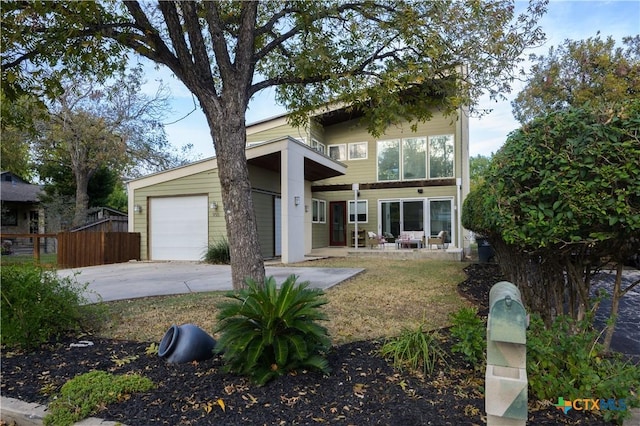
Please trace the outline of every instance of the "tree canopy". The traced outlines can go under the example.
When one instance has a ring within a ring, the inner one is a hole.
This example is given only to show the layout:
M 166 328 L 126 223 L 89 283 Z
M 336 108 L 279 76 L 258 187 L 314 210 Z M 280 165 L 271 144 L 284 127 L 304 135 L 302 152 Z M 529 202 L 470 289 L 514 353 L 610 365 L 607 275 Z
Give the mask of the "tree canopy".
M 136 170 L 150 171 L 161 170 L 180 163 L 173 157 L 160 122 L 167 107 L 167 92 L 160 88 L 154 97 L 141 93 L 142 75 L 140 67 L 124 73 L 116 73 L 109 82 L 102 84 L 87 76 L 64 77 L 61 82 L 64 92 L 48 102 L 48 116 L 39 122 L 37 134 L 32 145 L 42 178 L 49 183 L 58 183 L 61 189 L 64 185 L 64 177 L 68 174 L 60 170 L 66 167 L 71 171 L 75 185 L 75 213 L 73 225 L 77 226 L 85 222 L 87 209 L 91 204 L 88 191 L 89 184 L 96 173 L 106 168 L 118 176 L 124 174 L 131 176 L 136 174 Z
M 615 41 L 611 36 L 603 40 L 599 36 L 577 41 L 566 40 L 559 48 L 551 47 L 547 56 L 541 55 L 531 55 L 530 59 L 533 63 L 526 87 L 520 92 L 512 103 L 513 113 L 516 119 L 523 124 L 539 116 L 572 106 L 580 107 L 587 103 L 598 105 L 602 108 L 608 108 L 626 99 L 640 96 L 640 36 L 627 37 L 623 38 L 623 46 L 617 46 Z
M 332 1 L 269 1 L 253 2 L 136 2 L 8 2 L 3 4 L 2 61 L 2 83 L 8 93 L 31 91 L 39 85 L 38 71 L 44 63 L 62 73 L 79 69 L 105 75 L 122 63 L 122 54 L 130 50 L 170 69 L 197 98 L 209 124 L 219 167 L 219 171 L 232 266 L 234 287 L 239 288 L 247 276 L 264 283 L 264 266 L 260 251 L 245 154 L 246 137 L 245 114 L 250 98 L 265 88 L 276 87 L 278 100 L 297 113 L 292 122 L 299 124 L 306 121 L 308 112 L 329 101 L 340 101 L 362 109 L 372 133 L 379 133 L 392 123 L 404 120 L 427 120 L 435 107 L 452 114 L 461 106 L 473 109 L 483 91 L 496 96 L 508 91 L 522 51 L 544 39 L 536 22 L 545 11 L 546 1 L 531 0 L 527 11 L 515 17 L 513 1 L 420 2 L 399 0 L 342 2 Z

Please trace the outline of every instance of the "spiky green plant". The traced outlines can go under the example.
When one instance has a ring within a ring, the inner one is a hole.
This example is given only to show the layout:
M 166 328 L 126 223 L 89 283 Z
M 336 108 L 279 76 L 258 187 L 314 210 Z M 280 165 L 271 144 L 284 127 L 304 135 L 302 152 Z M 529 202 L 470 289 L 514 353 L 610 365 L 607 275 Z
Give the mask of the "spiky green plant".
M 439 344 L 439 335 L 435 332 L 424 332 L 422 324 L 414 329 L 405 329 L 400 336 L 386 340 L 379 352 L 383 358 L 393 361 L 393 366 L 401 371 L 406 367 L 415 372 L 421 371 L 424 376 L 431 375 L 439 362 L 445 362 L 446 353 Z
M 328 319 L 319 308 L 327 303 L 322 290 L 308 288 L 310 282 L 296 283 L 297 277 L 291 274 L 282 284 L 278 291 L 274 277 L 266 278 L 264 287 L 259 286 L 254 280 L 246 279 L 249 288 L 226 294 L 234 301 L 227 301 L 220 304 L 218 318 L 219 322 L 216 332 L 220 333 L 216 348 L 217 353 L 222 353 L 226 371 L 248 376 L 257 384 L 262 385 L 273 378 L 299 368 L 316 369 L 326 373 L 330 370 L 324 354 L 330 345 L 327 329 L 316 322 Z
M 222 238 L 210 244 L 209 245 L 204 255 L 204 260 L 206 263 L 217 264 L 230 264 L 230 250 L 228 241 L 224 236 Z

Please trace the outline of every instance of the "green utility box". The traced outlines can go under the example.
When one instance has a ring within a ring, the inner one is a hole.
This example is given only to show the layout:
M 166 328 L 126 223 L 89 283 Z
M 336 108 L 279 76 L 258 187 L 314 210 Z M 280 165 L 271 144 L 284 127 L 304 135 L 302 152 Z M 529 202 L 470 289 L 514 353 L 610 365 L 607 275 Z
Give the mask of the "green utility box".
M 520 293 L 516 286 L 508 282 L 499 282 L 492 287 L 489 296 L 489 303 L 490 309 L 487 326 L 487 367 L 485 377 L 485 409 L 487 413 L 487 425 L 525 425 L 527 417 L 528 385 L 526 373 L 526 329 L 528 325 L 528 318 L 522 302 Z

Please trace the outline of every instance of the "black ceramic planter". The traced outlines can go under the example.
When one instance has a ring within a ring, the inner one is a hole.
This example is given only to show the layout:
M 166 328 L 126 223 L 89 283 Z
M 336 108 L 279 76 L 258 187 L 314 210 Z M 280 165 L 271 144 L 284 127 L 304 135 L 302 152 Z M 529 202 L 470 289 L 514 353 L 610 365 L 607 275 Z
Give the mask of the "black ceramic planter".
M 181 363 L 206 360 L 213 357 L 213 352 L 216 342 L 211 336 L 194 324 L 184 324 L 180 326 L 172 325 L 161 340 L 158 351 L 158 355 L 170 363 Z

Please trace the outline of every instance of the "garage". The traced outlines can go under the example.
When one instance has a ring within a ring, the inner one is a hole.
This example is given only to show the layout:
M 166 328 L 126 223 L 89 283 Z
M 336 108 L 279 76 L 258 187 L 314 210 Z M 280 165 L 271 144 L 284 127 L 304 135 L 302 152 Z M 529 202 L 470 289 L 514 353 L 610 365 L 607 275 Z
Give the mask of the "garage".
M 183 260 L 194 261 L 201 260 L 207 248 L 208 240 L 208 200 L 206 194 L 196 196 L 161 197 L 149 199 L 150 240 L 149 244 L 151 260 Z

